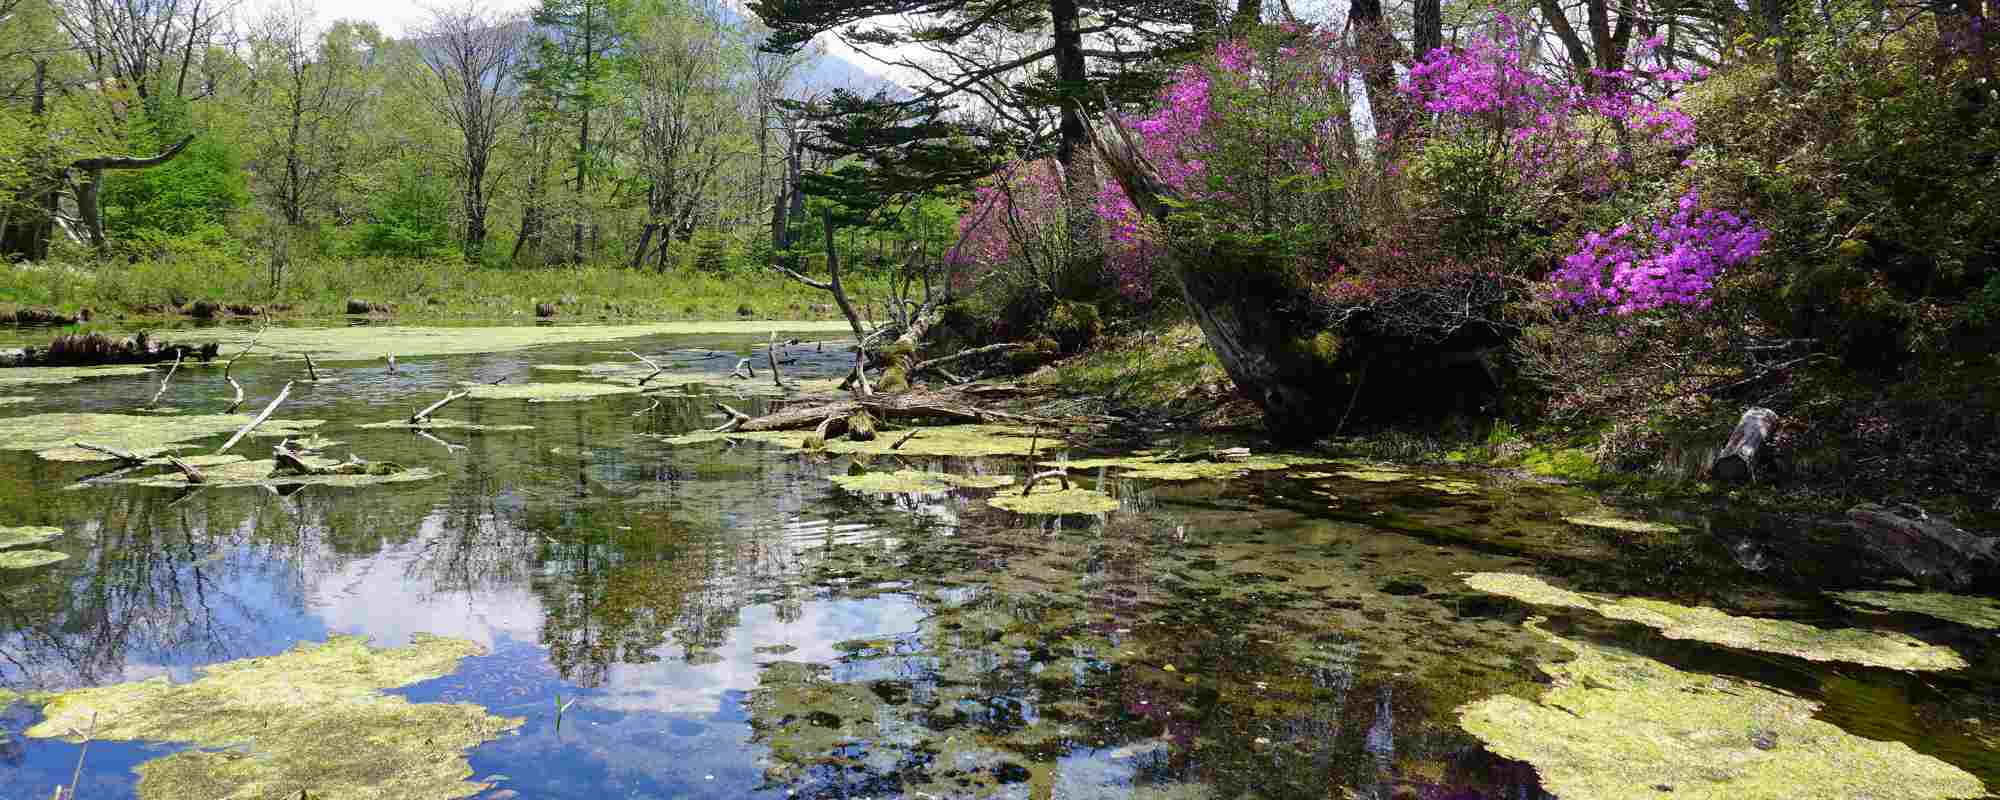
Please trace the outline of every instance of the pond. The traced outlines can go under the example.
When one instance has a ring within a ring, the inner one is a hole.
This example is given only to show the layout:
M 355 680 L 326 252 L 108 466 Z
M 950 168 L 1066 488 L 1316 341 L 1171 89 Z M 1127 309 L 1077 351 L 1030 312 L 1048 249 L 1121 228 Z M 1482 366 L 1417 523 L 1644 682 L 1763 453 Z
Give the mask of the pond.
M 1094 514 L 1021 514 L 995 506 L 1037 467 L 1025 456 L 802 452 L 777 442 L 673 439 L 720 423 L 715 399 L 754 415 L 772 406 L 757 331 L 494 337 L 483 353 L 474 328 L 391 369 L 371 347 L 327 344 L 315 383 L 289 358 L 257 354 L 232 368 L 253 412 L 295 380 L 275 419 L 327 444 L 322 452 L 435 473 L 428 479 L 366 485 L 175 486 L 172 469 L 48 458 L 10 443 L 64 439 L 60 414 L 133 414 L 155 396 L 165 369 L 6 386 L 0 419 L 34 420 L 0 435 L 0 528 L 46 530 L 21 542 L 66 557 L 0 572 L 0 798 L 44 798 L 80 773 L 77 797 L 658 798 L 708 797 L 1388 798 L 1977 796 L 2000 783 L 2000 640 L 1988 618 L 1891 611 L 1828 591 L 1870 589 L 1916 598 L 1816 525 L 1711 509 L 1623 506 L 1575 489 L 1476 472 L 1347 463 L 1305 454 L 1218 479 L 1203 470 L 1123 470 L 1083 459 L 1169 442 L 1074 442 L 1072 480 L 1116 506 Z M 632 351 L 662 363 L 677 385 L 666 393 L 489 391 L 437 413 L 465 425 L 419 432 L 386 426 L 467 385 L 631 384 Z M 181 367 L 150 418 L 219 415 L 232 394 L 219 365 Z M 824 329 L 785 350 L 794 380 L 837 379 L 853 355 Z M 1612 741 L 1697 699 L 1724 742 L 1676 731 L 1650 743 Z M 189 428 L 186 455 L 211 453 L 237 425 Z M 909 470 L 979 477 L 940 482 L 832 478 Z M 260 459 L 277 437 L 251 437 L 230 452 Z M 755 383 L 726 375 L 754 351 Z

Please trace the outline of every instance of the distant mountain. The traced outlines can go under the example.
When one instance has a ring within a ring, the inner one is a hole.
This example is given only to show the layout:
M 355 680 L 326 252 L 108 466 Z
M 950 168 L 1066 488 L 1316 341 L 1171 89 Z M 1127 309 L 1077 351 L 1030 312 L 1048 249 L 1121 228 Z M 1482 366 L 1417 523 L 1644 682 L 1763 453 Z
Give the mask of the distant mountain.
M 847 57 L 831 52 L 823 52 L 807 65 L 799 77 L 802 88 L 811 91 L 846 89 L 862 96 L 872 95 L 879 91 L 886 91 L 893 98 L 907 98 L 915 95 L 910 89 L 872 70 L 880 65 L 865 65 Z M 753 16 L 740 0 L 720 0 L 717 8 L 726 20 L 739 24 L 747 24 L 753 21 Z

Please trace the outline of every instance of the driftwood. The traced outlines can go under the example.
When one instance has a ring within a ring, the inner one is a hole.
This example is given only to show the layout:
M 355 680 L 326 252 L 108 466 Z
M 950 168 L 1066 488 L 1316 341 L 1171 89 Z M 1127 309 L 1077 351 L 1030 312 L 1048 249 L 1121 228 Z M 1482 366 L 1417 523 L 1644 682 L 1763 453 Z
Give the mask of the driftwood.
M 303 354 L 308 371 L 310 380 L 314 382 L 319 382 L 320 378 L 313 360 L 308 352 Z
M 1759 407 L 1753 407 L 1745 411 L 1720 454 L 1711 465 L 1710 474 L 1715 480 L 1733 483 L 1744 483 L 1754 479 L 1760 450 L 1775 430 L 1778 417 L 1773 411 Z
M 234 391 L 234 395 L 225 413 L 233 414 L 237 411 L 245 400 L 245 394 L 242 386 L 232 377 L 225 377 L 225 379 Z
M 421 424 L 437 411 L 442 409 L 452 403 L 469 395 L 469 390 L 459 392 L 448 392 L 445 397 L 411 416 L 408 420 L 411 425 Z
M 159 388 L 147 407 L 156 407 L 168 388 L 171 380 L 174 376 L 182 362 L 182 352 L 176 348 L 176 356 L 172 366 L 169 371 L 163 378 Z
M 1889 506 L 1863 504 L 1850 509 L 1847 516 L 1854 531 L 1863 538 L 1866 545 L 1920 583 L 1939 588 L 1958 589 L 1976 586 L 1993 586 L 2000 578 L 2000 538 L 1978 536 L 1959 528 L 1944 518 L 1929 514 L 1921 508 L 1908 504 Z
M 665 372 L 665 368 L 653 361 L 633 351 L 628 350 L 628 354 L 632 355 L 636 359 L 651 367 L 654 371 L 644 378 L 639 381 L 638 385 L 644 386 L 654 378 Z
M 938 418 L 956 422 L 1001 423 L 1056 426 L 1053 420 L 983 408 L 967 403 L 959 393 L 948 391 L 912 391 L 894 395 L 878 395 L 821 403 L 801 404 L 746 421 L 737 430 L 748 432 L 803 429 L 815 427 L 829 416 L 849 417 L 860 411 L 866 411 L 878 418 Z
M 742 426 L 753 421 L 751 417 L 719 401 L 714 403 L 715 406 L 729 416 L 728 421 L 714 429 L 710 432 L 715 433 L 735 432 L 742 429 Z
M 165 458 L 168 462 L 182 473 L 189 484 L 201 484 L 206 482 L 205 476 L 194 466 L 172 455 L 166 455 Z
M 1071 485 L 1067 479 L 1067 468 L 1055 468 L 1031 475 L 1022 491 L 1020 496 L 1027 496 L 1034 487 L 1042 481 L 1050 479 L 1058 479 L 1064 490 L 1070 489 Z
M 122 462 L 129 463 L 143 463 L 146 459 L 133 453 L 93 444 L 81 442 L 77 442 L 72 445 L 77 448 L 110 456 Z
M 951 355 L 918 362 L 910 368 L 911 375 L 931 370 L 935 370 L 950 377 L 941 368 L 960 361 L 984 355 L 1002 353 L 1032 347 L 1030 342 L 1007 342 L 966 349 Z
M 771 332 L 767 343 L 766 354 L 773 380 L 779 390 L 783 391 L 789 388 L 785 383 L 780 373 L 779 361 L 775 353 L 778 347 L 775 332 Z
M 287 399 L 293 386 L 292 382 L 287 382 L 278 395 L 265 408 L 260 414 L 242 428 L 217 450 L 217 454 L 225 452 L 268 419 L 278 406 Z
M 731 378 L 738 379 L 755 379 L 754 369 L 749 366 L 750 362 L 750 358 L 741 358 L 730 374 Z
M 921 433 L 922 428 L 914 428 L 890 446 L 890 451 L 898 450 Z

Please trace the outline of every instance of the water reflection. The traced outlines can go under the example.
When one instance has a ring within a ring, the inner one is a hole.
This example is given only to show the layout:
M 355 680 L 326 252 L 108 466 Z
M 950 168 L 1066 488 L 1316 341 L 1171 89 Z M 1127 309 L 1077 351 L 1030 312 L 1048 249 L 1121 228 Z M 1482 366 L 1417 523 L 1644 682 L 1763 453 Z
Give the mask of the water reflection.
M 1127 503 L 1108 518 L 1026 519 L 984 507 L 979 492 L 862 498 L 832 489 L 824 476 L 849 464 L 755 446 L 669 447 L 647 436 L 711 426 L 704 400 L 630 397 L 575 404 L 467 403 L 464 419 L 536 426 L 531 432 L 449 435 L 452 448 L 399 431 L 328 430 L 356 453 L 442 471 L 439 481 L 379 488 L 173 492 L 125 487 L 55 490 L 94 470 L 0 454 L 5 522 L 61 524 L 70 561 L 51 569 L 0 575 L 0 686 L 50 690 L 162 676 L 187 681 L 199 665 L 271 653 L 334 633 L 362 634 L 388 647 L 425 632 L 471 640 L 488 649 L 452 675 L 401 690 L 415 701 L 471 701 L 528 721 L 520 731 L 471 752 L 476 777 L 504 776 L 490 796 L 1172 798 L 1176 797 L 1539 798 L 1531 769 L 1492 757 L 1456 727 L 1456 705 L 1501 691 L 1533 692 L 1544 645 L 1520 630 L 1526 609 L 1464 590 L 1459 571 L 1535 569 L 1590 585 L 1686 592 L 1782 613 L 1828 613 L 1799 589 L 1828 570 L 1780 535 L 1621 542 L 1554 522 L 1597 500 L 1572 492 L 1520 485 L 1464 497 L 1367 484 L 1263 477 L 1230 485 L 1149 485 L 1091 477 Z M 1981 665 L 1948 689 L 1788 664 L 1767 680 L 1809 693 L 1831 685 L 1828 714 L 1893 720 L 1868 708 L 1923 709 L 1951 734 L 1939 754 L 1993 781 L 2000 768 L 1977 727 L 2000 667 L 1990 643 L 1954 642 Z M 602 361 L 590 346 L 550 352 L 411 361 L 396 375 L 354 368 L 302 398 L 312 416 L 369 422 L 457 380 L 522 375 L 530 363 Z M 0 796 L 45 795 L 76 763 L 71 744 L 0 737 Z M 158 750 L 103 742 L 92 747 L 85 797 L 130 797 L 129 768 Z M 1019 463 L 891 458 L 878 466 L 1019 472 Z M 0 718 L 0 729 L 17 734 L 33 720 L 19 704 Z M 1648 647 L 1651 634 L 1608 628 L 1593 633 Z M 1884 738 L 1922 739 L 1924 731 L 1880 725 Z

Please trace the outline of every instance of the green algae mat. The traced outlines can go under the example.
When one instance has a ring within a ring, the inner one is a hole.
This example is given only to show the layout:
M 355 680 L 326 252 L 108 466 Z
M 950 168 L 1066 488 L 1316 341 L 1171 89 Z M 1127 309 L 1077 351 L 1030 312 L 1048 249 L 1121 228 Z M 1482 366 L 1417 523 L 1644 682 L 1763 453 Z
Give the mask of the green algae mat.
M 13 550 L 0 551 L 0 570 L 24 570 L 60 562 L 69 558 L 68 554 L 61 552 L 37 549 L 17 549 Z
M 143 800 L 294 798 L 304 789 L 310 797 L 349 800 L 449 800 L 477 795 L 491 785 L 474 782 L 465 751 L 521 725 L 524 719 L 500 717 L 472 704 L 414 703 L 385 691 L 454 673 L 461 659 L 484 652 L 474 643 L 417 634 L 405 648 L 373 649 L 362 638 L 336 636 L 321 644 L 303 644 L 282 655 L 229 662 L 202 668 L 200 679 L 176 685 L 165 678 L 60 693 L 44 709 L 45 719 L 27 731 L 28 737 L 79 739 L 73 732 L 92 731 L 95 740 L 179 743 L 200 747 L 150 760 L 139 765 L 138 796 Z
M 774 331 L 784 333 L 849 332 L 846 320 L 762 322 L 758 321 L 672 322 L 630 325 L 439 327 L 384 325 L 314 328 L 271 328 L 260 334 L 254 329 L 230 330 L 212 328 L 178 332 L 189 343 L 218 342 L 225 350 L 246 345 L 256 338 L 258 353 L 273 353 L 281 357 L 309 354 L 323 362 L 381 361 L 392 355 L 400 358 L 506 352 L 547 345 L 605 342 L 659 335 L 764 335 Z
M 993 507 L 1021 514 L 1038 515 L 1102 514 L 1117 509 L 1120 504 L 1118 500 L 1102 492 L 1078 487 L 1051 491 L 1042 491 L 1023 496 L 1017 493 L 1003 492 L 987 499 L 987 504 Z
M 22 367 L 0 368 L 0 388 L 36 385 L 66 385 L 76 383 L 86 379 L 112 377 L 127 377 L 151 373 L 150 367 L 137 365 L 120 365 L 115 366 L 83 367 Z
M 63 529 L 49 526 L 6 527 L 0 525 L 0 550 L 36 545 L 51 541 L 63 535 Z
M 1040 433 L 1024 427 L 993 424 L 964 424 L 920 428 L 916 436 L 904 441 L 906 430 L 885 430 L 873 440 L 857 442 L 841 436 L 823 443 L 819 449 L 831 454 L 856 454 L 952 457 L 1003 456 L 1022 456 L 1067 447 L 1065 442 L 1045 431 Z M 808 450 L 808 440 L 817 438 L 811 430 L 756 432 L 717 432 L 701 431 L 660 438 L 663 443 L 676 446 L 708 444 L 730 440 L 742 440 L 771 443 L 795 450 Z
M 1861 629 L 1824 629 L 1791 621 L 1737 616 L 1707 607 L 1690 607 L 1644 598 L 1599 597 L 1562 589 L 1533 576 L 1489 572 L 1466 575 L 1464 582 L 1476 590 L 1536 605 L 1579 609 L 1594 612 L 1610 619 L 1637 623 L 1656 629 L 1669 638 L 1700 641 L 1730 648 L 1787 655 L 1812 661 L 1834 661 L 1907 671 L 1963 670 L 1968 663 L 1950 648 L 1928 644 L 1898 632 Z
M 937 493 L 953 488 L 997 488 L 1013 484 L 1016 478 L 1006 475 L 962 475 L 914 470 L 899 470 L 892 472 L 871 472 L 831 476 L 830 480 L 836 485 L 851 492 L 870 494 Z
M 471 399 L 482 400 L 523 400 L 535 403 L 568 402 L 588 400 L 606 396 L 638 394 L 641 390 L 635 386 L 624 386 L 602 383 L 564 382 L 554 383 L 464 384 Z
M 1682 671 L 1650 659 L 1549 634 L 1531 621 L 1527 627 L 1573 654 L 1570 661 L 1540 665 L 1555 684 L 1534 701 L 1504 694 L 1459 707 L 1460 724 L 1498 755 L 1532 764 L 1546 789 L 1565 800 L 1627 800 L 1700 797 L 1706 800 L 1931 800 L 1985 797 L 1985 787 L 1974 775 L 1901 744 L 1861 738 L 1814 717 L 1818 704 L 1747 681 Z
M 2000 630 L 2000 600 L 1935 592 L 1846 591 L 1830 593 L 1834 597 L 1844 602 L 1880 609 L 1925 615 L 1971 627 L 1992 630 Z
M 111 456 L 74 447 L 79 442 L 108 447 L 142 456 L 155 456 L 179 444 L 233 433 L 254 419 L 250 414 L 230 414 L 158 416 L 88 413 L 52 413 L 0 419 L 0 449 L 36 451 L 42 459 L 58 461 L 95 461 L 114 460 Z M 286 436 L 301 433 L 322 424 L 322 420 L 292 420 L 269 419 L 256 431 L 259 436 Z

